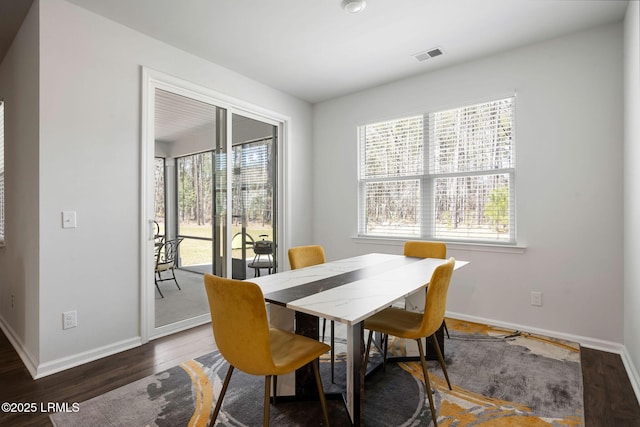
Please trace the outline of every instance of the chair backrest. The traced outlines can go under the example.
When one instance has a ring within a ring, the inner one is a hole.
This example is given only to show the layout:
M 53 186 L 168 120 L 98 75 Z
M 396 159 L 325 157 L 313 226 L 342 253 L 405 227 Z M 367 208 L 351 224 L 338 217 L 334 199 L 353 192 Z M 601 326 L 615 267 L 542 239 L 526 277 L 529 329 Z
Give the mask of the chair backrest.
M 183 239 L 184 238 L 178 238 L 165 241 L 159 249 L 157 253 L 156 262 L 156 267 L 160 265 L 168 265 L 175 266 L 177 261 L 178 255 L 178 248 Z
M 406 256 L 422 258 L 431 258 L 446 259 L 446 253 L 447 251 L 446 244 L 442 242 L 420 241 L 407 241 L 404 245 L 404 255 Z
M 223 278 L 209 274 L 204 274 L 204 283 L 210 308 L 213 332 L 216 344 L 223 357 L 236 368 L 253 375 L 270 375 L 275 369 L 271 352 L 269 333 L 269 327 L 264 296 L 259 286 L 251 282 Z
M 291 270 L 325 263 L 325 254 L 322 246 L 318 245 L 309 245 L 305 246 L 301 246 L 290 248 L 288 254 Z
M 448 290 L 455 263 L 455 260 L 452 256 L 447 262 L 437 267 L 434 271 L 427 287 L 425 303 L 424 314 L 421 326 L 421 336 L 429 336 L 436 332 L 442 324 L 445 315 Z

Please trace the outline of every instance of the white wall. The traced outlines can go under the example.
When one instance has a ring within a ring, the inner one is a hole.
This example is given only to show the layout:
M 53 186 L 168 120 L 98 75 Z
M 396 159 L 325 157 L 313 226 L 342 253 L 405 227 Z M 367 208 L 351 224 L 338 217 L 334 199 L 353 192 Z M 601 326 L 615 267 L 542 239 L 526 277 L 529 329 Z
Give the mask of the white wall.
M 625 277 L 624 300 L 624 343 L 628 353 L 627 359 L 632 378 L 636 388 L 636 394 L 640 399 L 640 377 L 638 373 L 640 366 L 640 308 L 640 249 L 640 167 L 640 99 L 640 3 L 633 1 L 629 3 L 624 25 L 624 99 L 625 117 L 624 134 L 625 144 L 624 151 L 625 219 L 624 223 L 625 231 Z
M 37 7 L 32 7 L 7 54 L 0 65 L 0 96 L 5 102 L 5 217 L 6 247 L 0 249 L 0 324 L 28 365 L 37 365 L 39 357 L 39 317 L 40 300 L 39 289 L 40 265 L 39 218 L 39 180 L 38 169 L 40 157 L 38 149 L 39 127 L 39 73 L 39 32 L 38 28 L 39 12 Z
M 318 104 L 314 108 L 314 236 L 317 243 L 324 245 L 329 260 L 372 251 L 401 253 L 401 246 L 362 242 L 354 239 L 357 229 L 357 155 L 356 126 L 363 124 L 443 108 L 460 106 L 516 93 L 517 243 L 526 247 L 524 253 L 497 253 L 478 250 L 449 250 L 450 255 L 471 262 L 470 266 L 456 273 L 449 295 L 448 310 L 453 314 L 515 325 L 579 339 L 594 346 L 623 342 L 623 323 L 622 128 L 622 25 L 616 24 L 587 31 L 452 67 Z M 530 290 L 543 291 L 543 307 L 530 306 Z
M 28 170 L 40 184 L 31 194 L 40 200 L 34 212 L 22 210 L 31 206 L 19 202 L 17 208 L 23 215 L 39 217 L 29 232 L 37 246 L 39 229 L 40 252 L 31 251 L 32 263 L 39 266 L 39 276 L 29 281 L 39 294 L 27 296 L 25 304 L 34 306 L 35 314 L 22 307 L 16 318 L 29 317 L 39 324 L 24 333 L 26 340 L 36 341 L 29 347 L 37 352 L 38 376 L 137 344 L 140 336 L 139 266 L 140 207 L 141 67 L 145 66 L 208 88 L 291 119 L 289 146 L 288 176 L 301 177 L 287 183 L 290 219 L 289 232 L 306 239 L 312 234 L 307 219 L 310 214 L 311 201 L 308 190 L 310 180 L 311 106 L 307 103 L 155 40 L 61 0 L 39 0 L 40 29 L 30 27 L 27 33 L 40 39 L 40 105 L 39 152 L 28 161 Z M 61 313 L 68 310 L 78 310 L 78 327 L 62 331 Z M 12 279 L 8 286 L 23 287 L 18 275 L 25 268 L 12 265 L 16 260 L 3 259 Z M 61 229 L 62 210 L 77 210 L 77 229 Z M 14 330 L 22 327 L 19 321 L 8 319 L 8 326 Z M 45 302 L 37 309 L 38 298 Z M 10 155 L 7 164 L 17 159 Z
M 473 263 L 457 273 L 448 304 L 451 312 L 581 337 L 592 343 L 624 342 L 638 367 L 640 346 L 634 333 L 640 322 L 636 313 L 639 272 L 628 269 L 625 289 L 622 283 L 622 165 L 622 25 L 611 25 L 409 79 L 317 105 L 312 118 L 310 105 L 60 0 L 37 0 L 0 70 L 0 94 L 7 103 L 7 182 L 7 248 L 0 250 L 0 319 L 41 373 L 134 343 L 139 335 L 138 247 L 139 226 L 140 66 L 146 66 L 291 117 L 287 177 L 289 244 L 323 243 L 330 259 L 373 251 L 400 253 L 401 245 L 365 244 L 352 238 L 356 232 L 356 125 L 510 94 L 517 89 L 518 242 L 528 248 L 522 255 L 452 249 L 450 254 Z M 637 125 L 626 125 L 627 163 L 637 159 Z M 61 312 L 78 309 L 79 328 L 61 331 Z M 60 211 L 77 210 L 78 229 L 61 230 Z M 640 209 L 637 195 L 627 206 L 627 223 L 637 235 L 638 225 L 628 219 Z M 531 288 L 544 291 L 544 307 L 528 305 Z M 627 195 L 631 184 L 640 185 L 640 178 L 626 175 Z M 623 320 L 623 288 L 627 293 L 626 315 Z M 638 96 L 627 98 L 637 113 Z M 15 308 L 10 309 L 10 292 L 17 296 Z M 640 249 L 627 246 L 627 256 L 635 255 Z M 625 27 L 637 32 L 637 22 Z

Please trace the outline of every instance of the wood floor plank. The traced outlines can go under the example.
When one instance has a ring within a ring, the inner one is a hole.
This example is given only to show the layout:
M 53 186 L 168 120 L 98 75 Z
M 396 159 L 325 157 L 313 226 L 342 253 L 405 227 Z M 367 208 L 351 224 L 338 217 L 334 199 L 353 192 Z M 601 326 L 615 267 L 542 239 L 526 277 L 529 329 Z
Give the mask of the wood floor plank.
M 39 379 L 34 381 L 6 337 L 0 333 L 0 402 L 70 402 L 80 402 L 100 395 L 193 358 L 215 350 L 211 327 L 207 324 L 177 334 L 152 341 L 142 346 Z M 640 408 L 620 356 L 616 354 L 582 348 L 581 355 L 584 389 L 585 421 L 586 427 L 640 427 Z M 0 426 L 25 427 L 51 425 L 47 413 L 25 414 L 0 413 Z
M 620 355 L 581 347 L 581 362 L 583 374 L 585 419 L 585 427 L 614 427 L 627 426 L 631 427 L 640 426 L 640 408 Z
M 0 333 L 0 364 L 3 368 L 0 374 L 0 402 L 59 402 L 80 402 L 100 395 L 155 373 L 160 372 L 185 361 L 215 350 L 211 328 L 208 324 L 152 341 L 142 346 L 33 381 L 28 372 L 4 335 Z M 0 413 L 0 426 L 20 427 L 25 426 L 51 426 L 48 414 L 14 414 Z

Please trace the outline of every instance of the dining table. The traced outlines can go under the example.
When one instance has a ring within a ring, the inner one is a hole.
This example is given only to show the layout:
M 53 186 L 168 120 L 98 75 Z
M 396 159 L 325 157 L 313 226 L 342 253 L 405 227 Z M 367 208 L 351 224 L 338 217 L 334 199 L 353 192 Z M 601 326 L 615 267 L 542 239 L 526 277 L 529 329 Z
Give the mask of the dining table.
M 441 259 L 408 257 L 403 255 L 371 253 L 363 255 L 332 261 L 317 265 L 254 278 L 248 280 L 259 285 L 268 304 L 271 326 L 291 331 L 318 339 L 318 319 L 323 318 L 345 324 L 347 337 L 346 378 L 346 390 L 343 396 L 352 424 L 358 426 L 362 424 L 365 367 L 363 365 L 364 342 L 363 337 L 365 319 L 397 302 L 425 289 L 435 269 L 447 260 Z M 312 369 L 298 371 L 278 380 L 278 396 L 308 397 L 314 393 L 315 386 Z M 464 267 L 469 262 L 456 260 L 454 270 Z

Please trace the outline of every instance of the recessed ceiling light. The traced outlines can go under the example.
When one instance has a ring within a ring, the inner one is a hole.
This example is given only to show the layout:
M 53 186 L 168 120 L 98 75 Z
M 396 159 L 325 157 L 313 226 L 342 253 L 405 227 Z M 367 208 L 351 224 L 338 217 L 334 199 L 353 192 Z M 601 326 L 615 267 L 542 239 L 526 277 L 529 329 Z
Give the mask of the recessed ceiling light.
M 365 9 L 366 5 L 366 1 L 364 0 L 342 0 L 341 4 L 343 9 L 349 13 L 356 13 L 360 12 Z

